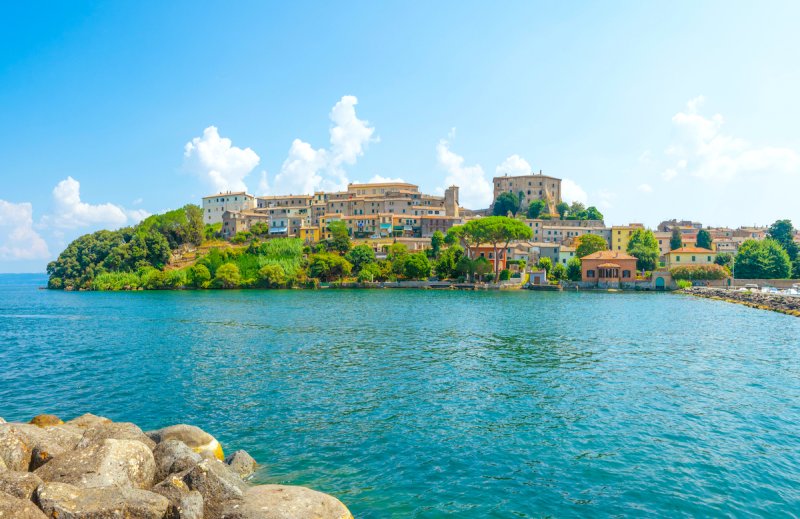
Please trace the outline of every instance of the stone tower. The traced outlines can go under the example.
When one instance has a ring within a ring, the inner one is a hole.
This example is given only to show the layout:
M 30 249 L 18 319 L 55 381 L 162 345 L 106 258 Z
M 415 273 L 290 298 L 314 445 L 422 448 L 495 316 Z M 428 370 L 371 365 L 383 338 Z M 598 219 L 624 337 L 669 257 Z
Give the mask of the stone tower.
M 445 206 L 446 216 L 457 217 L 459 216 L 459 187 L 454 185 L 446 189 L 444 197 L 445 201 Z

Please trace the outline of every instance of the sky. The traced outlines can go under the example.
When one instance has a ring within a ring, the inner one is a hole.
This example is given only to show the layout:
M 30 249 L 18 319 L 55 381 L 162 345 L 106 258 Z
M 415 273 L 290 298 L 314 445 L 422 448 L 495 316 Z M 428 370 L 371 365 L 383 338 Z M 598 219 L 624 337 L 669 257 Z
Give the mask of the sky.
M 0 272 L 42 272 L 72 239 L 94 230 L 118 228 L 222 190 L 246 189 L 256 195 L 339 189 L 349 183 L 394 178 L 418 184 L 424 192 L 436 193 L 452 183 L 460 186 L 462 206 L 478 209 L 490 205 L 493 175 L 540 172 L 563 179 L 563 198 L 599 207 L 608 225 L 640 222 L 653 227 L 666 218 L 692 219 L 707 225 L 766 225 L 782 217 L 800 224 L 800 62 L 799 2 L 678 1 L 674 2 L 271 2 L 176 1 L 16 2 L 3 5 L 0 33 Z

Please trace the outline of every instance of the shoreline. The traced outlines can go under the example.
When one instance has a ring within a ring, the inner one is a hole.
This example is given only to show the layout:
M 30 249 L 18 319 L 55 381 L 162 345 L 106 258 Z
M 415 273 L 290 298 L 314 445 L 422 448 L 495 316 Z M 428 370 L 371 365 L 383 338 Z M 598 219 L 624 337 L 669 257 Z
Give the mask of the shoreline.
M 690 287 L 676 292 L 697 297 L 721 301 L 746 306 L 752 308 L 777 312 L 796 317 L 800 317 L 800 297 L 765 293 L 754 291 L 744 291 L 729 289 L 706 287 Z

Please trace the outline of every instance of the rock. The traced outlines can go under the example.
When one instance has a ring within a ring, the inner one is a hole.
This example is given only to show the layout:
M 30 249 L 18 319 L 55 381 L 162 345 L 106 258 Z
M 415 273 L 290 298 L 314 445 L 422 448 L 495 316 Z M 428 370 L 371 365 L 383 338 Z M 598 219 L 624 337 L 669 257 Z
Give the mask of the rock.
M 4 492 L 0 491 L 0 519 L 47 519 L 47 516 L 40 510 L 29 500 L 22 499 L 8 494 Z
M 246 478 L 254 473 L 257 467 L 257 463 L 245 450 L 237 450 L 232 454 L 225 458 L 225 463 L 242 478 Z
M 175 439 L 183 442 L 193 450 L 202 456 L 208 458 L 215 458 L 221 461 L 225 458 L 224 453 L 220 444 L 214 437 L 197 427 L 184 424 L 170 426 L 154 431 L 148 432 L 147 435 L 157 443 L 170 439 Z
M 169 519 L 203 519 L 204 506 L 204 502 L 202 494 L 195 490 L 190 490 L 187 484 L 178 475 L 172 475 L 157 485 L 153 487 L 152 491 L 166 497 L 170 503 L 170 507 L 166 517 Z
M 139 427 L 132 423 L 121 422 L 119 423 L 110 422 L 108 423 L 100 423 L 86 428 L 83 436 L 76 446 L 79 449 L 88 447 L 89 445 L 102 443 L 105 439 L 130 440 L 139 441 L 146 445 L 152 450 L 156 445 Z
M 173 439 L 168 439 L 158 444 L 153 451 L 156 467 L 156 481 L 163 481 L 168 475 L 184 471 L 191 468 L 204 459 L 181 441 Z
M 94 415 L 90 413 L 85 414 L 80 416 L 66 422 L 66 424 L 76 426 L 80 428 L 84 429 L 95 426 L 111 423 L 110 419 L 103 417 Z
M 27 500 L 31 499 L 35 490 L 43 482 L 40 478 L 34 474 L 28 472 L 8 471 L 0 472 L 0 491 L 18 498 Z
M 32 451 L 31 455 L 31 459 L 28 470 L 33 471 L 40 467 L 52 459 L 53 455 L 49 452 L 45 450 L 38 447 L 35 447 Z
M 7 468 L 4 461 L 2 457 L 0 457 L 0 472 L 7 470 Z
M 300 486 L 268 485 L 251 487 L 246 493 L 243 500 L 227 503 L 222 512 L 220 517 L 225 519 L 353 519 L 352 513 L 335 497 Z
M 41 428 L 32 424 L 0 423 L 0 456 L 9 470 L 28 471 L 30 467 L 33 450 L 38 449 L 52 456 L 71 450 L 81 438 L 70 431 L 62 429 L 58 426 Z
M 0 418 L 0 424 L 5 423 L 7 422 L 1 417 Z
M 49 426 L 60 425 L 64 423 L 60 418 L 54 415 L 46 414 L 41 414 L 34 417 L 28 424 L 35 425 L 41 427 Z
M 94 444 L 82 449 L 73 450 L 56 456 L 49 462 L 36 470 L 35 474 L 45 481 L 65 483 L 83 488 L 90 488 L 111 486 L 139 488 L 144 489 L 149 488 L 154 484 L 155 464 L 151 450 L 141 442 L 133 440 L 106 439 L 102 443 Z
M 64 519 L 164 519 L 169 506 L 168 499 L 158 494 L 144 490 L 128 488 L 80 488 L 64 483 L 44 483 L 38 488 L 34 497 L 34 501 L 48 517 Z
M 205 459 L 197 465 L 181 474 L 183 480 L 191 490 L 197 490 L 203 497 L 205 514 L 209 517 L 216 517 L 225 502 L 235 500 L 242 499 L 247 489 L 247 485 L 233 472 L 223 463 L 215 459 Z

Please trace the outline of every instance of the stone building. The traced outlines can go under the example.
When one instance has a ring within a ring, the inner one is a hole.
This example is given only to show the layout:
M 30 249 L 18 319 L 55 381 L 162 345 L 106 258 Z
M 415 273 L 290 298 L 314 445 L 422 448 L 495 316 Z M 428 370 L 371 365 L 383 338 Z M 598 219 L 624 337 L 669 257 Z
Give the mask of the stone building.
M 494 191 L 492 199 L 496 200 L 500 194 L 506 192 L 511 193 L 516 196 L 522 193 L 521 202 L 521 207 L 526 208 L 533 200 L 543 200 L 547 205 L 547 211 L 551 214 L 556 214 L 556 207 L 561 201 L 561 179 L 540 174 L 535 174 L 519 176 L 501 176 L 493 178 Z

